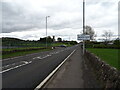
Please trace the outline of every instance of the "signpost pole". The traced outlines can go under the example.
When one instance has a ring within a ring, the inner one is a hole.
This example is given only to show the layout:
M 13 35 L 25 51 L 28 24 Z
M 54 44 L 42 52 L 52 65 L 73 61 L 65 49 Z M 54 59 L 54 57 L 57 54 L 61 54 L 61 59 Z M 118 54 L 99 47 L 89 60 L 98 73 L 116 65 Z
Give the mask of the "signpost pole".
M 85 33 L 85 0 L 83 0 L 83 36 Z M 83 55 L 85 51 L 85 40 L 83 40 Z

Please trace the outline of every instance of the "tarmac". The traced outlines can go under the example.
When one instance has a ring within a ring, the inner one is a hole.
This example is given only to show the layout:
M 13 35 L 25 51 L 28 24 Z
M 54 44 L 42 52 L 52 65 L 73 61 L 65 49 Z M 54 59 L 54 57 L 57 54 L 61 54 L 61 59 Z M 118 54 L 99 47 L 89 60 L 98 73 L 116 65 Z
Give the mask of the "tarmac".
M 95 75 L 90 67 L 87 66 L 84 61 L 85 60 L 82 53 L 82 50 L 79 46 L 74 53 L 64 64 L 57 72 L 47 83 L 43 88 L 101 88 L 101 86 L 97 80 L 96 79 Z

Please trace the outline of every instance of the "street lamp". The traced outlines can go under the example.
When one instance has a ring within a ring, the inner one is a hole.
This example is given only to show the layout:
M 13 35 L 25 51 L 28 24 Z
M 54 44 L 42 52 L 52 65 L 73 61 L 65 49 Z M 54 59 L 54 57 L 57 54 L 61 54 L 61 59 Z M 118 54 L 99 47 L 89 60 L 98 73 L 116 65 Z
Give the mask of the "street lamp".
M 83 0 L 83 36 L 85 33 L 85 0 Z M 83 55 L 85 51 L 85 41 L 83 39 Z
M 46 49 L 47 47 L 47 19 L 51 16 L 46 16 Z

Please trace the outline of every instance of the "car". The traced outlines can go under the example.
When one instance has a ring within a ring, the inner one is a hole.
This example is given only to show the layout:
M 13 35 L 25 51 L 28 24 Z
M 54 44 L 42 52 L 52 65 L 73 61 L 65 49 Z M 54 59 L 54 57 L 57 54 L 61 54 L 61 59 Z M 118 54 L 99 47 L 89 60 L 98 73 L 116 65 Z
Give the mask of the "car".
M 60 47 L 65 47 L 66 49 L 67 45 L 60 45 Z

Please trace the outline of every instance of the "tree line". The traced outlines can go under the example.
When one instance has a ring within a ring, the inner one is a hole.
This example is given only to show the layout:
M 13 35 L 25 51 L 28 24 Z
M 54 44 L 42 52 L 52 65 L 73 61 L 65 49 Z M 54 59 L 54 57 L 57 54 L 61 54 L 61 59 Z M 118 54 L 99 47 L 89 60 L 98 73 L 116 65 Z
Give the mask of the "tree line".
M 53 38 L 49 36 L 47 37 L 39 38 L 41 39 L 34 41 L 36 40 L 23 40 L 15 38 L 5 37 L 0 38 L 1 40 L 2 38 L 2 44 L 3 48 L 6 47 L 4 48 L 9 47 L 7 48 L 14 47 L 44 47 L 46 42 L 47 39 L 47 43 L 50 47 L 53 43 L 60 43 L 58 42 L 64 43 L 68 43 L 72 45 L 74 45 L 78 43 L 75 41 L 69 41 L 61 40 L 63 39 L 59 37 L 59 39 L 58 37 L 56 42 L 55 38 Z

